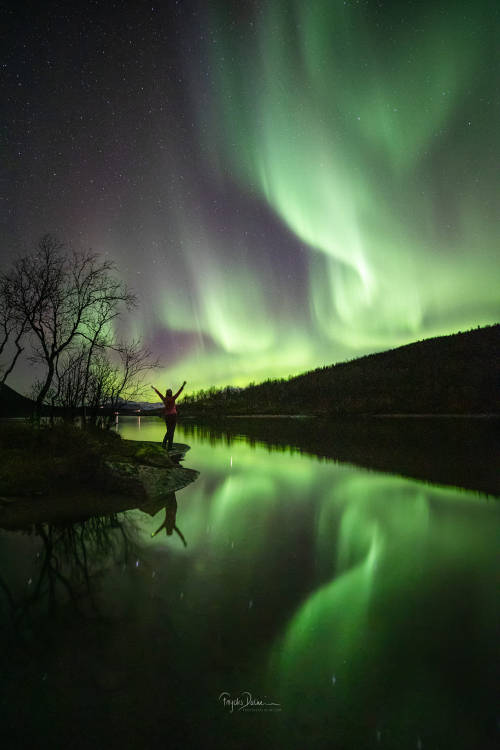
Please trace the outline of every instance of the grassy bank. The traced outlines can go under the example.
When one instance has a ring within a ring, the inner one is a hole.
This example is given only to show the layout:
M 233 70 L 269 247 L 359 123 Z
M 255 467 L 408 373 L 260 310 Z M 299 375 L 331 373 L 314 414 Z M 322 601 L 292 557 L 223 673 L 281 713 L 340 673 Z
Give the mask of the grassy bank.
M 36 495 L 54 491 L 58 486 L 79 485 L 92 485 L 100 471 L 104 455 L 121 455 L 126 452 L 118 435 L 103 431 L 85 431 L 71 425 L 62 424 L 51 427 L 46 426 L 36 427 L 24 422 L 10 422 L 0 424 L 0 495 Z
M 114 462 L 147 465 L 167 469 L 175 465 L 157 445 L 144 444 L 136 441 L 123 440 L 116 433 L 97 429 L 83 430 L 70 424 L 60 423 L 53 426 L 34 426 L 27 422 L 0 422 L 0 496 L 34 496 L 67 492 L 68 488 L 89 489 L 103 489 L 108 472 L 104 463 Z

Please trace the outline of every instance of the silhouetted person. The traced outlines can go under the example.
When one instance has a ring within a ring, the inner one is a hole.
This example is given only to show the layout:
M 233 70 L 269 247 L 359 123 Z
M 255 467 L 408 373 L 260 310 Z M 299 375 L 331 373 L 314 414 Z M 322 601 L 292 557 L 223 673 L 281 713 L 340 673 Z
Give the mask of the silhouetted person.
M 187 543 L 183 535 L 175 524 L 177 508 L 177 503 L 175 493 L 171 492 L 168 496 L 165 507 L 165 520 L 156 531 L 152 533 L 152 537 L 156 536 L 164 527 L 167 535 L 172 535 L 173 531 L 175 530 L 181 539 L 185 547 L 187 547 Z
M 177 413 L 175 401 L 186 385 L 186 381 L 185 380 L 181 387 L 177 393 L 174 396 L 171 389 L 168 388 L 164 397 L 154 386 L 151 386 L 153 389 L 159 396 L 163 402 L 165 407 L 165 415 L 166 433 L 163 440 L 162 445 L 163 448 L 167 447 L 168 450 L 172 448 L 177 418 Z

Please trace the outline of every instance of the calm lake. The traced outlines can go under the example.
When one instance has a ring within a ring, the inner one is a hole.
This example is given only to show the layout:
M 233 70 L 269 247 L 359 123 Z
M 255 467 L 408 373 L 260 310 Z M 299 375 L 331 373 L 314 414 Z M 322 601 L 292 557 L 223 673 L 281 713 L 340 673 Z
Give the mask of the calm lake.
M 498 679 L 498 531 L 500 507 L 494 495 L 408 478 L 409 469 L 398 469 L 401 444 L 392 472 L 361 468 L 357 460 L 341 461 L 306 450 L 308 428 L 298 420 L 268 424 L 270 433 L 234 420 L 228 428 L 179 424 L 174 440 L 192 446 L 182 464 L 199 471 L 201 476 L 162 507 L 139 509 L 63 525 L 45 524 L 18 533 L 0 529 L 0 599 L 2 630 L 0 692 L 2 747 L 127 748 L 350 748 L 482 749 L 497 747 L 499 718 L 495 692 Z M 161 442 L 165 429 L 159 418 L 121 418 L 117 428 L 124 438 Z M 381 466 L 382 458 L 375 456 L 365 466 Z M 456 463 L 457 478 L 464 474 L 463 460 Z M 172 534 L 160 528 L 168 518 Z

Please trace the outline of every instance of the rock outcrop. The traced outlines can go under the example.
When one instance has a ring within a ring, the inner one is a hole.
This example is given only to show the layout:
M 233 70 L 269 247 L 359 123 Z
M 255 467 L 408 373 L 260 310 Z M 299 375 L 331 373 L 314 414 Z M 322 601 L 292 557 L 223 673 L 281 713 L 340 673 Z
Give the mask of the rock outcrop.
M 135 441 L 121 440 L 117 445 L 118 450 L 110 451 L 108 455 L 103 456 L 98 469 L 84 484 L 68 479 L 56 482 L 51 491 L 28 496 L 18 493 L 0 497 L 0 529 L 20 529 L 47 522 L 68 522 L 85 519 L 91 516 L 121 512 L 149 504 L 160 506 L 164 498 L 195 481 L 200 472 L 178 465 L 171 456 L 178 458 L 190 449 L 188 445 L 175 444 L 170 456 L 157 444 Z

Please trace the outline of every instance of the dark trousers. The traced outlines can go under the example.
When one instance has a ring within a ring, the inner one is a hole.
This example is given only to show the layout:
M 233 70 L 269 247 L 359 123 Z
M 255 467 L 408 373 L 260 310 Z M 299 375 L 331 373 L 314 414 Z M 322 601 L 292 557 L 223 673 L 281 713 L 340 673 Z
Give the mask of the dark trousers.
M 165 416 L 166 433 L 163 439 L 162 446 L 163 448 L 172 449 L 173 441 L 177 418 L 175 414 Z

